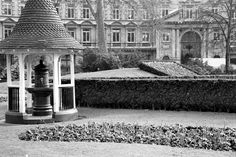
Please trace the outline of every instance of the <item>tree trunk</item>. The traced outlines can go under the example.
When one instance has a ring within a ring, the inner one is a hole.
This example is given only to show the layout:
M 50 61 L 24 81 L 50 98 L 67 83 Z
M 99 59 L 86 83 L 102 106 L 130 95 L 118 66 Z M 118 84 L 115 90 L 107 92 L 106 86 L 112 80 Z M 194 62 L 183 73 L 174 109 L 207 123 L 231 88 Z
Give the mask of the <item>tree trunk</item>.
M 97 24 L 98 38 L 98 46 L 100 53 L 106 53 L 104 54 L 108 53 L 107 50 L 106 39 L 105 34 L 104 19 L 104 9 L 103 4 L 104 4 L 103 0 L 97 0 L 97 13 L 96 20 Z

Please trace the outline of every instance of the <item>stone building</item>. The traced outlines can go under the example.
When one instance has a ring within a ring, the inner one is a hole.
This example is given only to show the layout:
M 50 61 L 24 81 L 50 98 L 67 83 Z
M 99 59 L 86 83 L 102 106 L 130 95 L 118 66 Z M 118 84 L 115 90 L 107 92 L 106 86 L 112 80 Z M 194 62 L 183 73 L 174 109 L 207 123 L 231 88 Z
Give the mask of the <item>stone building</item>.
M 218 7 L 216 4 L 217 0 L 158 0 L 155 4 L 141 3 L 137 0 L 104 0 L 106 41 L 109 49 L 117 53 L 121 53 L 125 55 L 135 52 L 142 54 L 144 59 L 171 59 L 183 63 L 186 57 L 203 58 L 212 58 L 216 57 L 221 58 L 225 56 L 224 46 L 221 41 L 219 31 L 215 28 L 209 28 L 205 23 L 198 19 L 199 11 L 199 6 L 207 4 L 212 11 L 217 11 Z M 98 38 L 96 34 L 97 29 L 95 20 L 85 0 L 51 0 L 53 1 L 57 11 L 70 34 L 85 47 L 92 48 L 97 48 L 97 42 Z M 22 11 L 27 0 L 0 0 L 0 40 L 2 40 L 10 34 Z M 91 0 L 93 8 L 96 8 L 96 4 L 95 0 Z M 161 19 L 161 23 L 153 22 L 156 18 Z M 2 56 L 0 62 L 3 63 Z

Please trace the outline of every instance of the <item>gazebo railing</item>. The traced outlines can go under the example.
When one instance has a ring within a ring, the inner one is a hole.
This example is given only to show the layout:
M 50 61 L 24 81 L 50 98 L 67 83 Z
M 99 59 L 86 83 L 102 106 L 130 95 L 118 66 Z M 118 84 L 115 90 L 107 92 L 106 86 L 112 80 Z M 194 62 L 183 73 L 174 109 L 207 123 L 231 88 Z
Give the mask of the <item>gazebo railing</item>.
M 60 108 L 58 109 L 63 110 L 72 109 L 73 107 L 73 86 L 61 86 L 63 87 L 59 87 L 60 97 Z
M 9 111 L 14 112 L 19 112 L 19 87 L 8 87 L 8 91 L 9 95 L 8 101 Z

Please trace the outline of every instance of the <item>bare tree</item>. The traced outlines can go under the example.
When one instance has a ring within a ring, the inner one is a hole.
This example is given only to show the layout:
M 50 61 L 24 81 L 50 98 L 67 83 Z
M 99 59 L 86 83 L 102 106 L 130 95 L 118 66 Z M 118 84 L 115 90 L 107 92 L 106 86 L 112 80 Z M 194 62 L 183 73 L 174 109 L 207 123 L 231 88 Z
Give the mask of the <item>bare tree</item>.
M 104 24 L 104 1 L 102 0 L 96 0 L 97 7 L 97 11 L 94 10 L 91 4 L 91 1 L 90 0 L 86 0 L 87 3 L 89 7 L 91 12 L 95 19 L 97 23 L 97 28 L 98 32 L 97 30 L 98 36 L 98 43 L 99 51 L 102 53 L 106 53 L 104 54 L 108 53 L 106 42 Z
M 225 44 L 225 57 L 226 61 L 225 70 L 226 73 L 229 73 L 230 55 L 232 40 L 231 42 L 231 37 L 236 26 L 235 19 L 234 21 L 233 17 L 235 13 L 235 4 L 234 0 L 218 0 L 216 4 L 215 4 L 218 8 L 218 10 L 210 9 L 209 11 L 209 6 L 207 5 L 201 7 L 200 10 L 200 18 L 202 19 L 210 25 L 212 25 L 212 27 L 216 26 L 218 28 L 221 35 Z
M 136 13 L 140 11 L 140 9 L 142 9 L 146 10 L 149 16 L 149 20 L 146 20 L 147 26 L 152 28 L 153 32 L 153 34 L 157 31 L 155 30 L 160 30 L 161 26 L 163 26 L 163 21 L 164 21 L 160 16 L 157 6 L 160 4 L 161 0 L 105 0 L 109 3 L 107 4 L 113 5 L 117 3 L 117 2 L 121 4 L 127 5 L 135 10 Z M 95 19 L 97 23 L 98 42 L 98 46 L 100 50 L 100 52 L 107 53 L 108 53 L 106 42 L 104 20 L 104 0 L 96 0 L 97 10 L 95 11 L 91 4 L 91 0 L 86 0 L 91 12 Z

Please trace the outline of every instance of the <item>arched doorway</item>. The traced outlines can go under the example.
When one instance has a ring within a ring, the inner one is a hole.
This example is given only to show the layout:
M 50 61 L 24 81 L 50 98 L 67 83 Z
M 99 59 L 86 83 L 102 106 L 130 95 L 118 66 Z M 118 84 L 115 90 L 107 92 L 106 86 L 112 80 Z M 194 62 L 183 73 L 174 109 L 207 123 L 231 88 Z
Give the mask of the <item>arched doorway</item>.
M 201 58 L 201 38 L 199 34 L 193 31 L 188 31 L 190 32 L 186 32 L 182 37 L 181 42 L 181 63 L 183 64 L 187 62 L 191 58 Z

